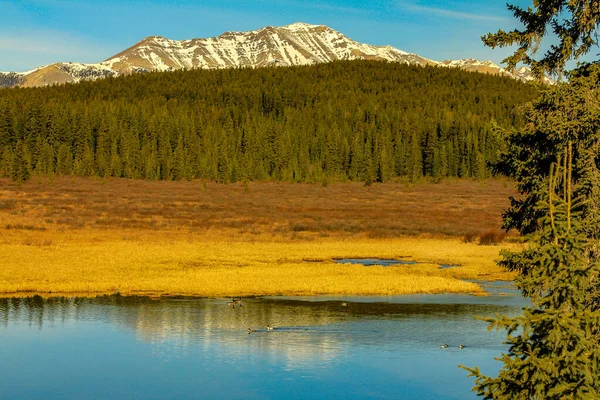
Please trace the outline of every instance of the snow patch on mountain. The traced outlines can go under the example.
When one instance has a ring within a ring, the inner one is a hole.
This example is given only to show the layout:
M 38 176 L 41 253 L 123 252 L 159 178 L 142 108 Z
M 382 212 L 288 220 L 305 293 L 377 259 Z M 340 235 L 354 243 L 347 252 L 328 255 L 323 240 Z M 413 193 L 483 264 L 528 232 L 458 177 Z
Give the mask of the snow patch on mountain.
M 159 36 L 150 36 L 120 53 L 102 62 L 94 64 L 72 63 L 57 63 L 24 73 L 0 73 L 0 85 L 9 86 L 19 85 L 26 86 L 37 86 L 58 83 L 78 82 L 132 73 L 155 71 L 167 71 L 181 69 L 212 69 L 238 67 L 253 67 L 308 65 L 333 61 L 363 59 L 387 61 L 420 66 L 428 65 L 459 68 L 471 71 L 503 75 L 526 81 L 534 79 L 528 68 L 521 68 L 511 73 L 490 61 L 481 61 L 474 59 L 435 61 L 388 46 L 375 46 L 357 42 L 324 25 L 314 25 L 300 22 L 281 27 L 267 27 L 252 31 L 242 32 L 226 32 L 217 37 L 202 39 L 174 40 Z

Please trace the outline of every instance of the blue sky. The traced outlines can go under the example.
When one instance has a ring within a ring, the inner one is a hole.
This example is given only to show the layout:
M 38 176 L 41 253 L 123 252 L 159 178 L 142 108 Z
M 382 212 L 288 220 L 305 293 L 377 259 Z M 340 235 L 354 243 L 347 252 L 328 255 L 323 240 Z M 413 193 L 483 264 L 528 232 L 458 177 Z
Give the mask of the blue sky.
M 389 45 L 436 60 L 473 57 L 498 63 L 509 53 L 506 49 L 492 50 L 481 45 L 480 35 L 500 28 L 509 29 L 519 26 L 506 7 L 506 0 L 372 0 L 368 1 L 348 0 L 215 0 L 211 1 L 189 0 L 26 0 L 10 1 L 0 0 L 0 71 L 24 71 L 42 65 L 59 61 L 99 62 L 108 58 L 152 34 L 180 40 L 193 38 L 217 36 L 226 31 L 241 31 L 257 29 L 268 25 L 279 26 L 299 21 L 314 24 L 325 24 L 357 41 L 377 45 Z M 531 1 L 516 0 L 512 2 L 527 6 Z

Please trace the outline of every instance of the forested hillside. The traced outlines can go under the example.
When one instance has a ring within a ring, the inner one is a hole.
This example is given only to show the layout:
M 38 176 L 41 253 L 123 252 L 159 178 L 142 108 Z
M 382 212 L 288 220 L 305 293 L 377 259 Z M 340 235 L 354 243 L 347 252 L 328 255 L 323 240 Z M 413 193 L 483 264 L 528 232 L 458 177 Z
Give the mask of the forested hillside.
M 493 124 L 506 128 L 519 123 L 517 106 L 538 96 L 535 88 L 512 79 L 467 72 L 451 68 L 419 67 L 372 61 L 346 61 L 312 66 L 281 68 L 202 70 L 141 74 L 92 82 L 32 89 L 0 89 L 0 174 L 21 181 L 33 175 L 72 174 L 86 176 L 111 176 L 146 179 L 184 179 L 205 178 L 223 182 L 247 180 L 272 180 L 326 182 L 339 180 L 384 181 L 394 177 L 489 177 L 485 161 L 493 161 L 504 140 L 494 132 Z

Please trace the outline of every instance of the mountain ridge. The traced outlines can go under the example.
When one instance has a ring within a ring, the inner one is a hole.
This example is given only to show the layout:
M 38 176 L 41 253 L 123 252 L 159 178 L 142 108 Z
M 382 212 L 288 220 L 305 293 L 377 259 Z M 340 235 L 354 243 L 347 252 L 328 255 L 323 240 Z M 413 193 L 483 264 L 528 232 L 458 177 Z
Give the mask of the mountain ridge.
M 297 22 L 283 27 L 269 26 L 255 30 L 243 32 L 230 31 L 214 37 L 174 40 L 159 36 L 150 36 L 99 63 L 89 64 L 74 62 L 60 62 L 42 66 L 31 71 L 0 73 L 0 87 L 10 87 L 14 86 L 31 87 L 80 82 L 133 73 L 187 69 L 217 69 L 221 68 L 308 65 L 343 60 L 363 59 L 385 61 L 424 66 L 456 67 L 469 71 L 507 76 L 524 81 L 535 80 L 528 68 L 522 67 L 512 72 L 506 70 L 490 61 L 481 61 L 474 59 L 436 61 L 397 49 L 389 45 L 377 46 L 357 42 L 326 26 Z

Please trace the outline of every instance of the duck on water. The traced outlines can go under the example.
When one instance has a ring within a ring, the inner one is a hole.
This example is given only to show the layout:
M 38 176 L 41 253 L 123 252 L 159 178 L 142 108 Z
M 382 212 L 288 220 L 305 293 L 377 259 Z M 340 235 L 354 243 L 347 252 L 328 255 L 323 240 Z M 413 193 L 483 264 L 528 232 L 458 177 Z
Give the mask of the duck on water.
M 444 349 L 442 348 L 447 348 L 450 346 L 447 344 L 441 344 L 440 347 L 440 348 Z M 466 347 L 463 344 L 459 344 L 457 347 L 460 349 L 464 349 Z
M 274 330 L 275 328 L 270 326 L 270 324 L 269 323 L 266 327 L 266 331 L 269 332 Z M 255 332 L 261 332 L 259 331 L 261 330 L 257 331 L 249 327 L 247 329 L 247 333 L 249 334 Z
M 233 298 L 232 301 L 231 301 L 226 304 L 232 308 L 235 308 L 236 304 L 237 305 L 240 307 L 242 307 L 242 299 L 241 297 L 239 298 Z

